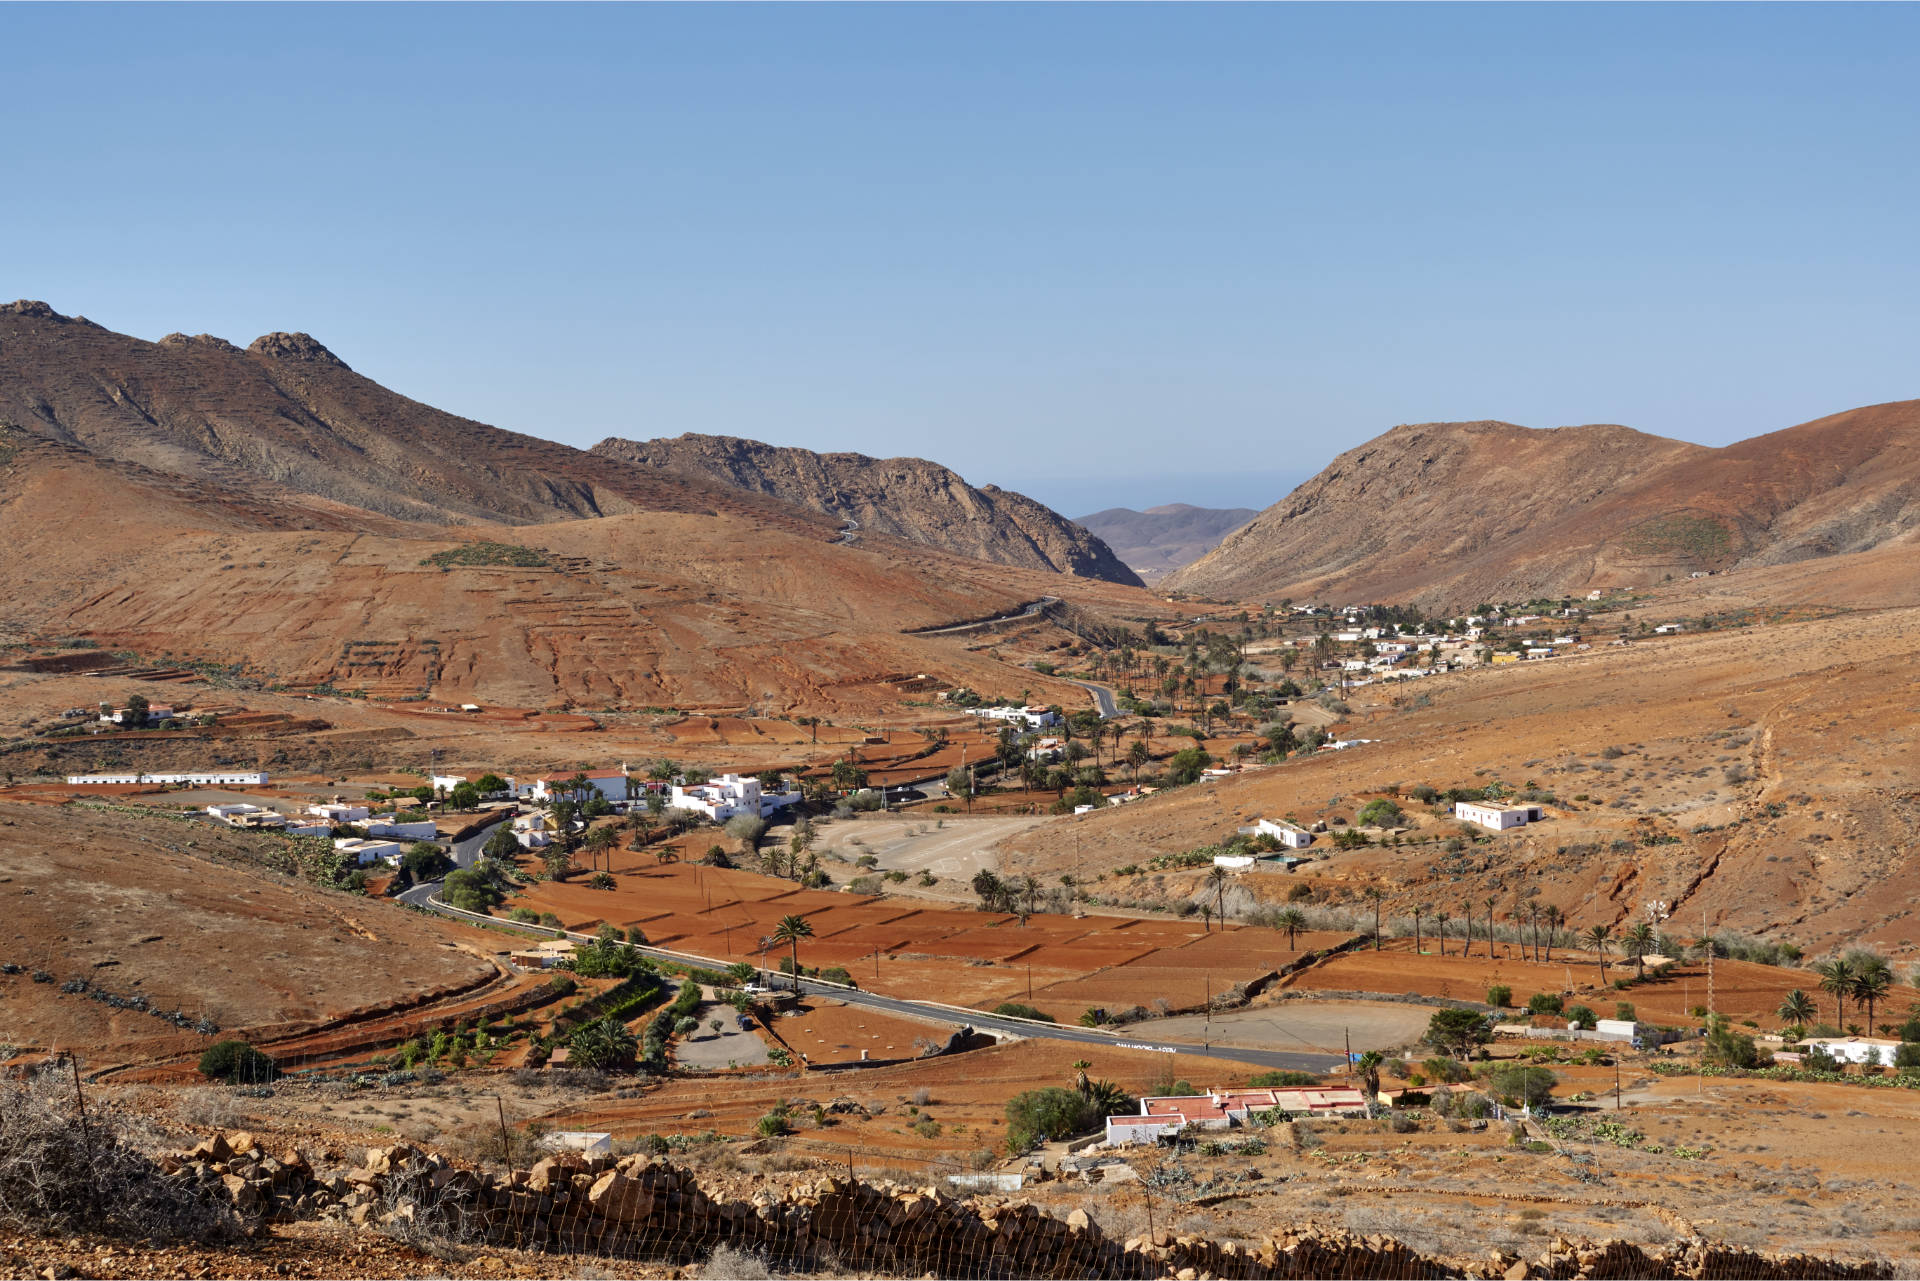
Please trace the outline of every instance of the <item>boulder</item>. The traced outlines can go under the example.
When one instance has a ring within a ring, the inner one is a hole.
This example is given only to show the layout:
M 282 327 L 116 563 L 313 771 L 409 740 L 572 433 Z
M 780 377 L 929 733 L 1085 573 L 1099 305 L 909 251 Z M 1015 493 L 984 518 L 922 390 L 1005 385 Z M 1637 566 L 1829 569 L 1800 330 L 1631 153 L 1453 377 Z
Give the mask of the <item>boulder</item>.
M 208 1163 L 219 1163 L 227 1161 L 234 1154 L 224 1135 L 216 1135 L 198 1144 L 188 1152 L 188 1158 L 193 1161 Z

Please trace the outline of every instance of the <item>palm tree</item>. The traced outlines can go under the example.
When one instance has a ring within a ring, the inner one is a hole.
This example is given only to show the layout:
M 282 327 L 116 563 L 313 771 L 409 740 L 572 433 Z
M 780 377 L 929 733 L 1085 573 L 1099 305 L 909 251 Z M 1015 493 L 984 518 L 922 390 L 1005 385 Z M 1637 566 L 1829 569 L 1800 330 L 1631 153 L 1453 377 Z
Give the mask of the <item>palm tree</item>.
M 1363 896 L 1373 902 L 1375 917 L 1375 928 L 1373 936 L 1374 951 L 1380 950 L 1381 944 L 1381 904 L 1387 896 L 1386 891 L 1378 886 L 1369 886 L 1363 892 Z
M 1820 977 L 1822 990 L 1834 995 L 1836 1002 L 1836 1026 L 1844 1028 L 1844 1006 L 1847 996 L 1851 993 L 1856 976 L 1853 966 L 1843 958 L 1837 958 L 1814 967 Z
M 1803 1027 L 1817 1017 L 1817 1004 L 1801 990 L 1795 988 L 1777 1009 L 1777 1013 L 1787 1024 L 1797 1027 Z
M 1274 918 L 1274 924 L 1277 929 L 1283 929 L 1287 932 L 1289 951 L 1296 951 L 1295 936 L 1297 931 L 1307 926 L 1306 916 L 1297 908 L 1289 907 L 1280 911 Z
M 1126 756 L 1126 761 L 1130 768 L 1133 782 L 1137 785 L 1139 769 L 1149 761 L 1150 755 L 1143 737 L 1135 741 L 1128 749 Z
M 1436 913 L 1436 931 L 1440 957 L 1445 957 L 1445 934 L 1447 924 L 1450 918 L 1443 908 Z
M 1655 932 L 1648 922 L 1638 922 L 1627 930 L 1621 937 L 1625 953 L 1636 965 L 1638 978 L 1644 979 L 1644 958 L 1655 948 Z
M 1894 976 L 1885 959 L 1874 954 L 1867 954 L 1855 959 L 1855 973 L 1851 994 L 1857 1002 L 1864 1004 L 1867 1010 L 1867 1027 L 1872 1028 L 1874 1020 L 1874 1008 L 1877 1001 L 1885 996 L 1894 985 Z
M 1529 901 L 1524 906 L 1525 919 L 1532 938 L 1532 958 L 1535 962 L 1539 962 L 1539 934 L 1538 925 L 1540 913 L 1539 905 Z
M 1550 963 L 1552 950 L 1554 944 L 1556 928 L 1565 920 L 1563 913 L 1555 905 L 1547 904 L 1543 910 L 1543 914 L 1547 925 L 1546 961 Z
M 797 957 L 797 944 L 800 939 L 813 937 L 814 931 L 810 923 L 802 916 L 789 914 L 781 918 L 771 938 L 776 943 L 785 943 L 789 945 L 793 971 L 794 990 L 797 995 L 800 990 L 800 969 Z
M 1421 931 L 1421 924 L 1423 916 L 1431 911 L 1430 905 L 1419 903 L 1413 907 L 1413 916 L 1416 932 L 1416 955 L 1422 954 Z
M 1370 1106 L 1377 1099 L 1380 1088 L 1380 1069 L 1385 1056 L 1378 1050 L 1369 1050 L 1360 1055 L 1356 1065 L 1361 1073 L 1367 1100 Z
M 1213 889 L 1215 897 L 1215 916 L 1224 927 L 1224 892 L 1231 878 L 1226 868 L 1215 865 L 1209 873 L 1207 879 L 1209 886 Z
M 1462 956 L 1471 956 L 1471 938 L 1474 918 L 1471 902 L 1465 905 L 1463 912 L 1464 942 Z
M 1091 1091 L 1091 1083 L 1086 1070 L 1092 1065 L 1088 1060 L 1080 1059 L 1074 1061 L 1071 1066 L 1075 1074 L 1073 1084 L 1074 1090 L 1084 1096 Z
M 1488 914 L 1487 919 L 1486 938 L 1488 946 L 1488 954 L 1490 960 L 1493 956 L 1494 924 L 1494 909 L 1496 902 L 1495 897 L 1489 896 L 1482 900 Z
M 1606 961 L 1611 933 L 1611 926 L 1604 924 L 1596 924 L 1588 929 L 1583 936 L 1583 941 L 1595 951 L 1600 973 L 1600 980 L 1603 987 L 1606 983 Z

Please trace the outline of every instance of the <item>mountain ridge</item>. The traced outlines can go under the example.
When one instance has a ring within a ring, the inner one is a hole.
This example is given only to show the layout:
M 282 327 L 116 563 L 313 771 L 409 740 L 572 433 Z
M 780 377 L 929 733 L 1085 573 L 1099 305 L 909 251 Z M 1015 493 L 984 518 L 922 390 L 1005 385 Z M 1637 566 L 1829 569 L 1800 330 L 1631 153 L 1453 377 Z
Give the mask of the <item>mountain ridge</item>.
M 1856 408 L 1715 449 L 1608 424 L 1540 429 L 1491 420 L 1401 425 L 1344 453 L 1203 557 L 1159 582 L 1160 587 L 1214 597 L 1388 600 L 1464 608 L 1482 600 L 1565 595 L 1597 588 L 1641 587 L 1673 577 L 1867 550 L 1920 525 L 1920 400 Z
M 1150 581 L 1194 561 L 1259 513 L 1251 508 L 1208 508 L 1177 502 L 1136 510 L 1118 506 L 1076 518 L 1076 522 L 1108 543 L 1126 564 Z
M 687 433 L 677 437 L 639 441 L 610 437 L 593 446 L 592 453 L 640 468 L 696 477 L 775 497 L 858 524 L 861 530 L 884 533 L 983 560 L 1136 586 L 1142 581 L 1101 539 L 1030 497 L 989 484 L 975 487 L 945 465 L 915 457 L 878 458 L 853 452 L 824 452 L 769 444 L 740 437 Z

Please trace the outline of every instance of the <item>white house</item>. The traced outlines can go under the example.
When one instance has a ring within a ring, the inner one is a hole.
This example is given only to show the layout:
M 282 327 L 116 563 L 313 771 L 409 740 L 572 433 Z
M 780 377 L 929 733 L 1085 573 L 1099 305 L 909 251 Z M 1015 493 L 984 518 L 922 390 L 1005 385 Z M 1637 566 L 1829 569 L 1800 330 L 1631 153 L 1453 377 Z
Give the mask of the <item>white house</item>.
M 402 855 L 402 847 L 398 842 L 390 840 L 364 840 L 356 838 L 336 838 L 333 843 L 336 851 L 354 855 L 360 866 L 366 866 L 381 860 L 397 863 Z
M 766 818 L 779 809 L 794 804 L 801 798 L 798 792 L 764 793 L 760 780 L 752 776 L 725 774 L 701 784 L 686 786 L 676 784 L 670 789 L 668 806 L 698 812 L 718 824 L 742 814 Z
M 1030 704 L 1022 707 L 983 707 L 969 709 L 970 714 L 984 718 L 1004 721 L 1033 729 L 1054 725 L 1060 723 L 1059 715 L 1046 706 Z
M 1309 847 L 1314 841 L 1314 835 L 1285 820 L 1275 820 L 1262 818 L 1255 826 L 1255 835 L 1272 835 L 1285 847 L 1299 849 Z
M 1678 622 L 1659 625 L 1654 628 L 1654 633 L 1663 635 L 1682 632 L 1684 629 L 1684 625 Z
M 1542 807 L 1530 805 L 1509 807 L 1461 801 L 1455 804 L 1454 817 L 1461 821 L 1473 823 L 1493 831 L 1502 831 L 1544 819 Z
M 438 835 L 437 826 L 430 820 L 400 821 L 394 813 L 372 816 L 364 825 L 369 836 L 374 837 L 400 838 L 414 840 L 430 840 Z
M 285 816 L 271 809 L 247 803 L 212 804 L 206 807 L 208 814 L 230 826 L 253 829 L 280 829 L 286 826 L 287 820 Z
M 1178 1134 L 1186 1125 L 1185 1117 L 1177 1115 L 1132 1115 L 1107 1116 L 1103 1146 L 1111 1147 L 1131 1144 L 1154 1143 L 1164 1136 Z
M 1239 855 L 1215 854 L 1212 860 L 1214 866 L 1230 870 L 1243 870 L 1250 869 L 1256 862 L 1255 857 L 1250 855 Z
M 192 773 L 158 773 L 124 772 L 66 776 L 67 783 L 74 786 L 140 784 L 204 786 L 215 785 L 261 786 L 268 784 L 269 776 L 265 771 L 215 771 Z
M 1872 1061 L 1885 1065 L 1890 1064 L 1901 1044 L 1899 1040 L 1864 1037 L 1846 1037 L 1842 1038 L 1815 1038 L 1806 1040 L 1804 1044 L 1809 1050 L 1817 1047 L 1833 1058 L 1843 1063 L 1863 1064 Z
M 546 816 L 541 812 L 516 816 L 512 821 L 512 831 L 516 839 L 523 848 L 531 850 L 543 848 L 552 843 L 552 837 L 546 827 Z
M 468 781 L 465 775 L 434 775 L 429 777 L 429 784 L 435 792 L 450 793 L 457 786 Z
M 562 797 L 582 803 L 596 794 L 608 802 L 625 802 L 631 799 L 628 775 L 624 767 L 620 771 L 585 774 L 587 790 L 569 794 L 567 789 L 573 775 L 539 778 L 526 785 L 515 785 L 515 795 L 543 804 Z
M 175 719 L 175 710 L 169 705 L 150 704 L 146 711 L 145 724 L 154 725 L 165 723 Z M 133 720 L 133 710 L 125 707 L 109 709 L 104 703 L 98 719 L 101 723 L 128 724 Z
M 341 802 L 308 805 L 306 814 L 336 824 L 365 822 L 371 815 L 370 807 L 362 805 L 353 805 Z

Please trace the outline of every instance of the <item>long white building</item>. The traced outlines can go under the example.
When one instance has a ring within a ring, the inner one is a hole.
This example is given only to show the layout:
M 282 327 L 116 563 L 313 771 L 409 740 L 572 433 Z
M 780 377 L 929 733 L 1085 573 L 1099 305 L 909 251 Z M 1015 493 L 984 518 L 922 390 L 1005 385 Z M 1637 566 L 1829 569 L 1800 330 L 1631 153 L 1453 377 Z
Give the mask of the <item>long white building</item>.
M 76 786 L 104 785 L 147 784 L 205 786 L 214 785 L 260 786 L 268 784 L 269 776 L 265 771 L 219 771 L 184 773 L 149 773 L 129 771 L 124 772 L 66 776 L 67 784 Z

